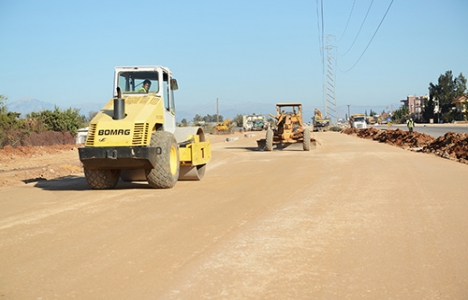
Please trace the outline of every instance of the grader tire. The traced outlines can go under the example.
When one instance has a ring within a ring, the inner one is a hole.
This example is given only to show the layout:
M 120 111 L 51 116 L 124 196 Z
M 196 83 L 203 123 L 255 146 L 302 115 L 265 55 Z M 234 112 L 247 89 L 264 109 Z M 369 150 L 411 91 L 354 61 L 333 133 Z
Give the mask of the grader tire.
M 177 141 L 172 133 L 163 131 L 157 131 L 152 134 L 150 145 L 152 147 L 161 147 L 161 154 L 158 154 L 156 160 L 156 164 L 154 168 L 150 170 L 146 170 L 146 177 L 150 186 L 154 188 L 163 189 L 174 187 L 179 178 L 180 166 L 180 161 Z
M 273 147 L 273 134 L 274 134 L 272 130 L 271 129 L 267 129 L 266 134 L 266 138 L 265 151 L 272 151 Z
M 117 184 L 119 180 L 121 169 L 90 169 L 84 168 L 84 172 L 86 180 L 90 187 L 94 189 L 109 189 L 114 188 Z
M 303 150 L 306 151 L 310 151 L 310 131 L 309 129 L 305 129 L 303 139 Z

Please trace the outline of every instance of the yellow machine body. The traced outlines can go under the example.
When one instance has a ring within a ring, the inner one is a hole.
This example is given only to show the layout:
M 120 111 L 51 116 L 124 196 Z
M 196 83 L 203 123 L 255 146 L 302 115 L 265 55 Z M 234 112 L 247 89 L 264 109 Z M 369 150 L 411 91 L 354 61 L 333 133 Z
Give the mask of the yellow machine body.
M 199 180 L 204 176 L 206 165 L 211 160 L 211 144 L 205 137 L 203 130 L 197 127 L 177 127 L 175 120 L 174 90 L 178 89 L 177 81 L 173 78 L 168 68 L 157 66 L 149 67 L 117 67 L 114 80 L 116 91 L 113 99 L 109 100 L 90 122 L 85 147 L 78 149 L 81 161 L 83 165 L 87 182 L 94 188 L 98 189 L 115 187 L 120 178 L 124 181 L 132 181 L 147 180 L 152 187 L 159 188 L 170 188 L 174 186 L 176 181 L 180 179 Z

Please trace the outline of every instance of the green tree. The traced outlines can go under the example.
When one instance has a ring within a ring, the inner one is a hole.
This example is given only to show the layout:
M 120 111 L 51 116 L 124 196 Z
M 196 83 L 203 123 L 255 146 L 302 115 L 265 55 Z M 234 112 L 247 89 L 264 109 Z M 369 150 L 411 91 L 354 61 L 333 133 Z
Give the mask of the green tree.
M 201 121 L 203 121 L 203 119 L 200 115 L 196 114 L 193 119 L 194 124 L 196 124 L 200 122 Z
M 5 96 L 0 94 L 0 127 L 1 131 L 5 131 L 5 130 L 13 128 L 20 128 L 24 127 L 24 122 L 22 122 L 19 118 L 21 114 L 19 113 L 14 112 L 10 112 L 7 108 L 5 102 L 9 99 Z M 3 136 L 0 132 L 0 138 Z
M 404 105 L 402 105 L 399 109 L 395 111 L 392 117 L 392 121 L 396 122 L 397 123 L 402 123 L 406 121 L 410 116 L 410 112 L 408 107 Z
M 5 96 L 1 94 L 0 95 L 0 114 L 6 114 L 7 112 L 7 108 L 5 103 L 3 103 L 9 99 Z
M 86 117 L 79 115 L 79 109 L 73 108 L 69 108 L 63 111 L 56 106 L 55 105 L 54 111 L 49 110 L 45 110 L 40 112 L 33 112 L 27 115 L 28 118 L 37 120 L 43 124 L 45 130 L 48 131 L 66 132 L 67 131 L 74 135 L 76 135 L 79 128 L 83 127 L 86 123 Z
M 429 88 L 430 98 L 434 100 L 439 104 L 439 109 L 440 113 L 444 116 L 450 116 L 452 104 L 453 99 L 454 99 L 465 94 L 466 88 L 467 80 L 461 72 L 457 78 L 453 79 L 452 71 L 448 71 L 444 74 L 440 75 L 437 84 L 430 83 Z M 449 121 L 447 118 L 445 121 Z
M 179 124 L 183 127 L 187 127 L 188 125 L 188 123 L 186 119 L 184 118 L 181 120 L 181 124 Z
M 426 122 L 430 120 L 431 119 L 435 120 L 434 110 L 435 112 L 435 103 L 434 99 L 430 96 L 428 100 L 427 98 L 424 102 L 424 104 L 423 117 Z
M 243 115 L 239 114 L 231 121 L 234 123 L 236 123 L 238 127 L 240 127 L 244 126 L 243 121 Z

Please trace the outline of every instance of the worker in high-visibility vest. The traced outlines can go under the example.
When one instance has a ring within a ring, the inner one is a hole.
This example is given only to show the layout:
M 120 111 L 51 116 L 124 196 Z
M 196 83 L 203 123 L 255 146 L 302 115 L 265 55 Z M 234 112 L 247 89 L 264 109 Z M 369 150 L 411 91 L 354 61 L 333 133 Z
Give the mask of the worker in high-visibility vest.
M 407 125 L 409 132 L 413 132 L 414 124 L 414 122 L 412 118 L 411 118 L 407 120 Z
M 151 81 L 147 79 L 145 80 L 144 81 L 142 86 L 138 91 L 138 93 L 148 93 L 151 86 Z

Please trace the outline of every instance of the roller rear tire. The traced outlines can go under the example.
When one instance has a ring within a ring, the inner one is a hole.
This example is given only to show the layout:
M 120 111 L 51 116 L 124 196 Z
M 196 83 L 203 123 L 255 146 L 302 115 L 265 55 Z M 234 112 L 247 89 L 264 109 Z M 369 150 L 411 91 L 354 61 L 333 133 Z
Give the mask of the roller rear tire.
M 84 172 L 87 183 L 94 189 L 109 189 L 114 188 L 117 184 L 119 180 L 121 169 L 90 169 L 84 168 Z

